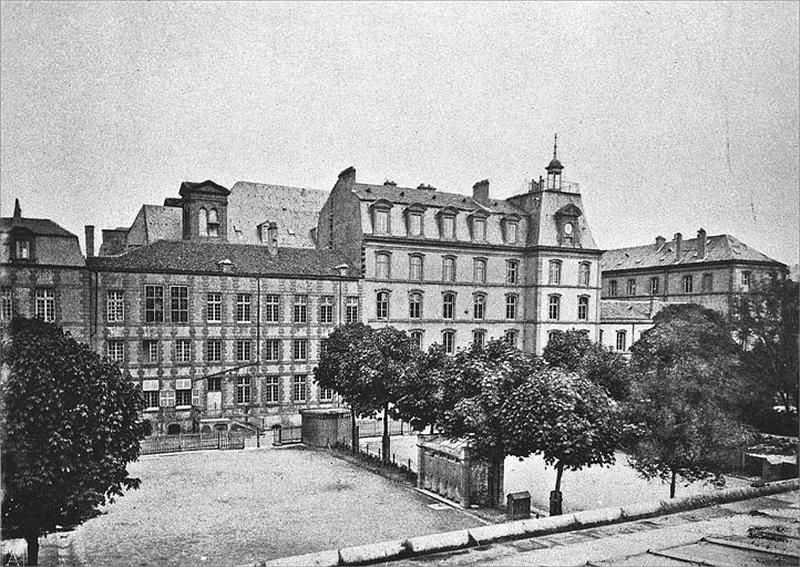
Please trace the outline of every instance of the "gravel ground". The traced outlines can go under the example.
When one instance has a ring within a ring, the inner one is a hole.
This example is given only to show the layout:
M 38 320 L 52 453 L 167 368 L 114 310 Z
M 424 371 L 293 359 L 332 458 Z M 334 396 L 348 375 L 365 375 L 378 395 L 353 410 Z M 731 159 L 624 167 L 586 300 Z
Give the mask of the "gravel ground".
M 129 467 L 131 475 L 142 479 L 142 487 L 104 508 L 104 515 L 90 520 L 73 531 L 69 553 L 61 553 L 60 565 L 93 566 L 205 565 L 210 566 L 251 564 L 262 560 L 329 549 L 459 529 L 480 525 L 477 521 L 454 509 L 434 510 L 427 506 L 435 501 L 402 486 L 319 451 L 297 448 L 269 449 L 202 452 L 146 456 Z
M 562 480 L 563 512 L 570 512 L 665 499 L 669 498 L 669 484 L 658 481 L 644 481 L 627 463 L 624 453 L 618 453 L 615 464 L 610 467 L 592 467 L 577 472 L 565 471 Z M 531 506 L 545 511 L 549 510 L 549 492 L 554 489 L 556 474 L 554 469 L 545 465 L 540 455 L 534 455 L 521 461 L 513 456 L 506 459 L 504 488 L 505 494 L 527 490 L 531 494 Z M 398 462 L 405 463 L 411 458 L 412 470 L 417 471 L 417 458 L 416 436 L 408 435 L 391 437 L 391 450 Z M 675 493 L 679 496 L 715 491 L 715 487 L 701 483 L 693 483 L 687 486 L 679 482 Z M 380 437 L 359 439 L 362 450 L 369 444 L 370 452 L 375 453 L 380 446 Z M 741 479 L 727 478 L 727 487 L 747 486 L 749 482 Z

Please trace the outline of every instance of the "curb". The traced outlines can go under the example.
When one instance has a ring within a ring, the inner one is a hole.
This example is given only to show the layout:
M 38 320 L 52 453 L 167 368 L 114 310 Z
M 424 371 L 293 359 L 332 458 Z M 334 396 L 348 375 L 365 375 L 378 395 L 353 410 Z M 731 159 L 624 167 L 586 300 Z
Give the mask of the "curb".
M 279 567 L 296 566 L 335 567 L 350 565 L 365 565 L 413 556 L 418 556 L 479 546 L 511 540 L 540 536 L 559 532 L 624 522 L 671 514 L 800 489 L 800 479 L 791 479 L 753 487 L 723 489 L 715 493 L 682 497 L 649 503 L 643 503 L 584 511 L 565 515 L 515 521 L 469 529 L 351 547 L 254 563 L 255 567 Z

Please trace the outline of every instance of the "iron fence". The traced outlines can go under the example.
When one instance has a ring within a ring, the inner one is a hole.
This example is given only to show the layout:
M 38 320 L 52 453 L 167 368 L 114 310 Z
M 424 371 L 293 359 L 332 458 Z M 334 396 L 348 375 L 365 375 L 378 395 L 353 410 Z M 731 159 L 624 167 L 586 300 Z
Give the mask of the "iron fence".
M 185 434 L 170 436 L 155 436 L 144 439 L 140 443 L 140 455 L 219 449 L 223 450 L 244 449 L 245 445 L 244 435 L 236 433 L 213 432 L 215 433 Z
M 371 419 L 367 420 L 358 420 L 357 425 L 360 438 L 383 436 L 383 420 L 376 420 Z M 389 419 L 388 430 L 389 428 L 389 435 L 402 435 L 412 432 L 410 425 L 401 421 Z
M 281 427 L 273 429 L 273 445 L 278 446 L 286 444 L 298 443 L 302 442 L 302 428 L 299 426 L 290 426 L 286 427 Z

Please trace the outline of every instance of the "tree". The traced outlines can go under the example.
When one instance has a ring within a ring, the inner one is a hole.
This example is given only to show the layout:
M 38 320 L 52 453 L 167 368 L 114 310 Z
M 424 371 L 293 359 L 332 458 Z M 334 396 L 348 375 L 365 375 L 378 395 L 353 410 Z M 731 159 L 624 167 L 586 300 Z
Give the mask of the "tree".
M 729 320 L 739 346 L 746 394 L 743 398 L 743 410 L 748 422 L 755 427 L 773 432 L 793 435 L 797 432 L 798 385 L 798 283 L 790 280 L 769 280 L 753 281 L 751 292 L 734 296 Z M 778 403 L 784 407 L 781 417 L 773 408 Z
M 644 332 L 632 349 L 631 367 L 633 379 L 631 396 L 626 408 L 628 427 L 626 443 L 630 464 L 645 478 L 659 478 L 670 483 L 670 497 L 674 497 L 677 475 L 691 482 L 704 479 L 722 482 L 721 474 L 732 451 L 746 442 L 747 432 L 737 419 L 736 399 L 741 388 L 737 372 L 737 348 L 720 314 L 696 305 L 668 305 L 657 314 L 652 328 Z
M 548 342 L 542 354 L 543 357 L 550 365 L 561 368 L 571 372 L 577 372 L 580 364 L 586 353 L 591 348 L 592 343 L 585 331 L 574 329 L 564 331 L 556 330 L 550 333 Z
M 441 345 L 432 345 L 427 352 L 419 353 L 416 362 L 396 385 L 395 390 L 394 407 L 398 417 L 407 421 L 414 430 L 421 431 L 428 426 L 434 428 L 441 412 L 443 371 L 448 359 Z
M 97 507 L 123 494 L 123 489 L 137 489 L 141 480 L 127 476 L 126 464 L 138 458 L 140 441 L 147 433 L 147 424 L 138 418 L 144 402 L 134 384 L 122 374 L 116 365 L 92 352 L 87 346 L 74 340 L 57 326 L 34 319 L 14 318 L 3 341 L 5 373 L 2 382 L 2 394 L 5 402 L 2 414 L 2 464 L 4 487 L 2 506 L 2 537 L 23 537 L 27 540 L 29 565 L 38 565 L 38 537 L 62 526 L 76 525 L 96 514 Z
M 564 469 L 575 471 L 594 465 L 612 464 L 615 460 L 614 453 L 619 443 L 621 428 L 617 405 L 602 388 L 585 377 L 556 368 L 550 367 L 534 373 L 514 390 L 502 414 L 505 429 L 511 433 L 510 454 L 521 456 L 538 452 L 542 454 L 546 464 L 556 468 L 556 483 L 550 499 L 550 515 L 562 514 L 561 497 L 561 482 Z

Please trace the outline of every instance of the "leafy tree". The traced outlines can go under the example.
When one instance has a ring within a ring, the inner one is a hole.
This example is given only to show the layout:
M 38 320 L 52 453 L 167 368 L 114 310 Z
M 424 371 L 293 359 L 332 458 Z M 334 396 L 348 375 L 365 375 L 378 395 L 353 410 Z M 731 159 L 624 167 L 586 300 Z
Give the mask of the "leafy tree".
M 739 344 L 746 394 L 743 398 L 743 410 L 747 420 L 753 426 L 773 432 L 794 435 L 797 429 L 798 387 L 798 283 L 790 280 L 765 280 L 753 282 L 750 293 L 741 293 L 733 299 L 729 321 Z M 777 402 L 784 406 L 783 423 L 773 408 Z
M 138 419 L 143 402 L 135 385 L 121 373 L 116 365 L 92 352 L 86 345 L 77 342 L 56 326 L 33 319 L 15 318 L 3 339 L 4 369 L 1 385 L 4 408 L 2 415 L 2 466 L 4 485 L 2 505 L 2 537 L 23 537 L 27 540 L 29 564 L 38 565 L 38 537 L 62 526 L 76 525 L 96 514 L 97 507 L 123 494 L 123 489 L 137 489 L 141 480 L 127 476 L 126 463 L 136 460 L 139 454 L 139 441 L 146 435 L 147 424 Z
M 414 365 L 410 369 L 396 384 L 394 398 L 394 408 L 397 416 L 409 422 L 413 429 L 420 431 L 429 426 L 433 428 L 437 423 L 442 402 L 442 387 L 443 371 L 448 359 L 441 345 L 432 345 L 427 351 L 419 354 Z
M 696 305 L 668 305 L 657 314 L 652 328 L 644 332 L 632 349 L 631 367 L 633 379 L 631 397 L 627 409 L 629 427 L 626 444 L 630 464 L 645 478 L 659 478 L 670 483 L 670 497 L 674 497 L 676 481 L 678 474 L 690 482 L 707 479 L 722 483 L 721 474 L 732 449 L 740 447 L 747 440 L 747 432 L 737 420 L 736 400 L 740 387 L 737 371 L 737 348 L 726 325 L 718 313 Z
M 614 454 L 620 440 L 621 424 L 617 405 L 602 388 L 585 377 L 556 368 L 551 367 L 532 374 L 514 390 L 502 413 L 504 426 L 511 436 L 509 453 L 522 456 L 540 451 L 547 465 L 555 467 L 557 473 L 555 487 L 551 495 L 550 515 L 561 515 L 561 482 L 564 469 L 575 471 L 594 465 L 613 464 Z
M 628 386 L 627 365 L 623 356 L 604 347 L 600 344 L 592 342 L 585 331 L 572 329 L 567 331 L 553 331 L 543 353 L 543 358 L 552 366 L 558 367 L 570 372 L 575 372 L 585 377 L 604 388 L 613 399 L 620 401 L 626 398 L 629 390 Z

